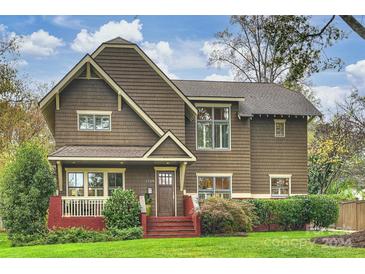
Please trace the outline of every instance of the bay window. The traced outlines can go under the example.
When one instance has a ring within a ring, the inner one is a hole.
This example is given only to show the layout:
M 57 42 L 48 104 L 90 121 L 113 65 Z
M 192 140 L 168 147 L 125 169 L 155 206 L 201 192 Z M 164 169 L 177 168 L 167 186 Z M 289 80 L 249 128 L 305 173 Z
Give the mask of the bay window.
M 198 175 L 198 191 L 199 199 L 202 200 L 206 199 L 213 196 L 218 196 L 224 198 L 231 198 L 231 184 L 232 176 L 230 175 L 211 175 L 208 174 L 204 175 Z
M 197 123 L 197 130 L 196 134 L 197 138 L 197 149 L 230 149 L 230 107 L 222 106 L 203 106 L 198 108 Z

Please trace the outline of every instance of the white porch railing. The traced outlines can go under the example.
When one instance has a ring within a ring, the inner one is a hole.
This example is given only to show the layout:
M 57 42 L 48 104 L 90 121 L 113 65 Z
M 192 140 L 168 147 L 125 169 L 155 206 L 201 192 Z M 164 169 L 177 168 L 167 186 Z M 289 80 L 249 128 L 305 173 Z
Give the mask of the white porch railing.
M 62 217 L 96 217 L 103 216 L 102 214 L 107 197 L 62 197 Z

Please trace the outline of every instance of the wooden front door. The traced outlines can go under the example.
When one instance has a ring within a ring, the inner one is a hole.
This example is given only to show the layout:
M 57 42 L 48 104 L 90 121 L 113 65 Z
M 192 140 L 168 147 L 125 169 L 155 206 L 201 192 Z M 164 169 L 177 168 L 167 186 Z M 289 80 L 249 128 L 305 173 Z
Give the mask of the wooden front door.
M 160 216 L 174 216 L 175 214 L 175 209 L 174 205 L 175 203 L 174 198 L 175 172 L 171 171 L 158 171 L 157 174 L 157 215 Z

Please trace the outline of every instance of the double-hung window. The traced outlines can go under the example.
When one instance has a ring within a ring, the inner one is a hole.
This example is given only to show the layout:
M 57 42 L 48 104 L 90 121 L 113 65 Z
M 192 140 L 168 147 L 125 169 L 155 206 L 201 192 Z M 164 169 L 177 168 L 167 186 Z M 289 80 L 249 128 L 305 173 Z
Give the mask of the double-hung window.
M 88 196 L 103 196 L 104 194 L 104 176 L 103 172 L 89 172 L 88 175 Z
M 94 112 L 84 111 L 77 111 L 78 115 L 78 129 L 81 131 L 110 131 L 111 129 L 111 112 L 107 111 L 100 111 L 93 113 Z
M 206 175 L 198 175 L 198 189 L 199 199 L 202 200 L 206 199 L 213 196 L 218 196 L 224 198 L 231 198 L 231 184 L 232 176 L 230 175 L 218 176 L 211 176 L 208 174 Z
M 72 172 L 68 173 L 68 196 L 84 196 L 84 173 L 80 172 Z
M 291 175 L 269 175 L 270 177 L 270 182 L 271 196 L 274 197 L 286 197 L 290 195 L 291 189 Z
M 230 149 L 230 107 L 222 106 L 204 106 L 198 107 L 197 124 L 197 149 Z
M 114 190 L 119 188 L 123 188 L 123 174 L 121 173 L 108 173 L 108 195 L 111 196 Z
M 274 128 L 275 132 L 275 137 L 285 137 L 285 124 L 286 120 L 284 119 L 274 119 L 275 129 Z

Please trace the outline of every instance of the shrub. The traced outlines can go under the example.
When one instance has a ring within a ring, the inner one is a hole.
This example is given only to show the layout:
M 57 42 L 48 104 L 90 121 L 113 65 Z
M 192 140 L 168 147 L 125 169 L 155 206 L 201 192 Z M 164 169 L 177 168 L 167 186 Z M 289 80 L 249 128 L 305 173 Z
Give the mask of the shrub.
M 255 224 L 263 224 L 267 225 L 272 224 L 277 224 L 278 222 L 278 214 L 276 206 L 277 206 L 277 203 L 275 203 L 275 200 L 263 199 L 256 199 L 254 200 L 249 200 L 249 203 L 253 204 L 254 208 L 254 211 L 257 217 L 257 223 Z
M 227 234 L 231 233 L 247 231 L 251 231 L 254 222 L 255 216 L 253 212 L 253 208 L 251 204 L 241 201 L 230 200 L 217 197 L 212 197 L 205 201 L 201 209 L 201 220 L 202 230 L 203 234 Z
M 313 223 L 315 227 L 327 227 L 332 224 L 336 223 L 338 217 L 339 211 L 339 207 L 337 197 L 333 197 L 332 195 L 310 195 L 306 196 L 299 197 L 295 198 L 304 200 L 305 204 L 305 208 L 304 210 L 308 220 Z
M 120 229 L 113 229 L 102 231 L 98 231 L 86 230 L 82 228 L 78 228 L 60 229 L 51 231 L 47 233 L 39 234 L 28 235 L 20 234 L 13 234 L 12 241 L 12 246 L 22 246 L 39 245 L 54 244 L 77 243 L 97 242 L 108 241 L 115 241 L 126 240 L 139 239 L 143 237 L 143 229 L 140 227 L 132 227 L 134 228 Z
M 105 205 L 103 213 L 105 218 L 106 227 L 109 229 L 113 228 L 118 229 L 123 229 L 132 227 L 136 227 L 140 225 L 140 210 L 139 203 L 134 192 L 131 190 L 126 190 L 118 189 L 113 192 L 112 196 L 108 199 Z
M 4 224 L 10 238 L 16 234 L 24 234 L 28 235 L 37 234 L 42 234 L 46 229 L 46 218 L 50 196 L 56 191 L 56 185 L 52 169 L 46 157 L 46 151 L 38 142 L 28 142 L 21 145 L 16 151 L 15 158 L 6 165 L 0 178 L 0 184 L 1 188 L 0 193 L 0 215 L 2 216 Z
M 293 230 L 302 229 L 305 224 L 312 223 L 318 227 L 327 227 L 337 221 L 339 208 L 338 207 L 338 202 L 333 198 L 326 195 L 304 195 L 302 196 L 295 196 L 288 199 L 270 200 L 261 199 L 254 200 L 250 200 L 250 203 L 254 205 L 254 209 L 255 213 L 258 217 L 258 224 L 279 224 L 283 230 Z

